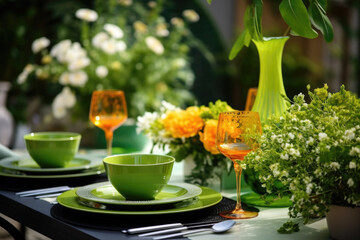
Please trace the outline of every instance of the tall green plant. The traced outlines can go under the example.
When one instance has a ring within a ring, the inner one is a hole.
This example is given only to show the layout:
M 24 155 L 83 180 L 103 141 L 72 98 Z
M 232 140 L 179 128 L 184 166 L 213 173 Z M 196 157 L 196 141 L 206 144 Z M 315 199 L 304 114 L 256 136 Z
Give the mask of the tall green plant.
M 333 39 L 333 28 L 331 23 L 326 14 L 327 4 L 327 0 L 281 0 L 279 7 L 280 14 L 288 26 L 288 27 L 283 35 L 288 35 L 288 33 L 295 36 L 299 36 L 311 39 L 318 37 L 318 33 L 315 29 L 321 32 L 327 42 L 331 42 Z M 244 46 L 248 47 L 252 40 L 263 40 L 261 23 L 262 19 L 263 0 L 251 0 L 251 4 L 246 8 L 244 16 L 244 23 L 245 27 L 238 37 L 230 52 L 229 57 L 230 60 L 234 59 Z M 213 0 L 207 0 L 210 5 Z

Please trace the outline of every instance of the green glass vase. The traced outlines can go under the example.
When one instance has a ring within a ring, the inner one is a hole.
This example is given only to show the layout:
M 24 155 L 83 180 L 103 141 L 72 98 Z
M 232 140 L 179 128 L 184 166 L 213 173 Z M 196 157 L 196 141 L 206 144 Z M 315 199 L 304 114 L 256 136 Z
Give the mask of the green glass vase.
M 284 47 L 289 37 L 274 37 L 270 38 L 265 38 L 262 40 L 253 40 L 258 51 L 260 63 L 260 71 L 258 88 L 256 98 L 251 111 L 259 112 L 261 122 L 263 126 L 266 124 L 270 116 L 280 116 L 285 112 L 288 107 L 288 103 L 285 99 L 286 94 L 283 82 L 282 71 L 282 56 Z M 252 192 L 247 194 L 242 195 L 242 201 L 250 205 L 263 206 L 269 206 L 264 201 L 260 199 L 260 195 L 266 193 L 266 190 L 262 187 L 257 174 L 253 169 L 246 169 L 244 172 L 244 177 L 245 181 L 251 188 Z M 291 203 L 288 197 L 283 197 L 285 198 L 276 201 L 270 205 L 270 206 L 277 207 L 289 206 Z
M 264 38 L 263 41 L 253 40 L 259 53 L 260 65 L 260 74 L 257 95 L 251 111 L 259 112 L 261 121 L 263 125 L 267 123 L 267 118 L 273 115 L 280 116 L 287 108 L 287 103 L 284 97 L 286 94 L 284 87 L 282 73 L 282 56 L 284 47 L 289 37 L 273 37 L 271 38 Z

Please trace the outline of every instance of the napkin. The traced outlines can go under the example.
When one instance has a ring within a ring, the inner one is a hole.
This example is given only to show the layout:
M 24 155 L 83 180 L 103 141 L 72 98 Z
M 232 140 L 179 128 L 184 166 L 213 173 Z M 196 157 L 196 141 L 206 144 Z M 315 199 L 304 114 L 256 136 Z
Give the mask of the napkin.
M 4 158 L 8 157 L 19 156 L 16 153 L 0 143 L 0 160 Z

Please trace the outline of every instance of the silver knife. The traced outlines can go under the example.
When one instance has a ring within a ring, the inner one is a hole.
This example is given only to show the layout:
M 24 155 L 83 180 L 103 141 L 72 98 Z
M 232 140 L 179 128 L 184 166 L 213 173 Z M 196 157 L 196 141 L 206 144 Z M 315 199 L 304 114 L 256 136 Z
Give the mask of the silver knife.
M 137 235 L 140 237 L 145 237 L 157 235 L 166 234 L 174 233 L 179 232 L 184 230 L 197 229 L 206 227 L 210 227 L 214 225 L 216 223 L 209 223 L 205 224 L 202 224 L 190 226 L 185 226 L 173 228 L 162 230 L 149 232 Z
M 123 230 L 122 231 L 123 233 L 130 234 L 138 234 L 142 233 L 155 231 L 168 229 L 175 228 L 189 227 L 196 226 L 200 226 L 204 227 L 204 224 L 209 224 L 206 226 L 211 226 L 220 221 L 209 221 L 209 222 L 189 223 L 175 223 L 158 225 L 143 227 L 134 228 Z

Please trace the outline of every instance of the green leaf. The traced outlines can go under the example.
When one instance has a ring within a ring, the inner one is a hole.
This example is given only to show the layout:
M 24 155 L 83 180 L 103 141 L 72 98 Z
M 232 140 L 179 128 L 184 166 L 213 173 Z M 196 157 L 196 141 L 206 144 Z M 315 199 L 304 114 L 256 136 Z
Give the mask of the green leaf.
M 254 36 L 256 40 L 258 40 L 262 39 L 262 0 L 254 0 L 253 9 L 254 7 L 253 14 L 255 16 L 251 16 L 253 17 L 252 21 L 254 26 L 255 34 L 252 36 Z
M 239 36 L 237 39 L 230 52 L 229 57 L 230 60 L 233 60 L 244 46 L 246 46 L 248 47 L 251 41 L 251 37 L 249 33 L 248 29 L 245 29 Z
M 333 40 L 334 34 L 332 25 L 329 19 L 326 15 L 324 8 L 320 5 L 318 1 L 313 1 L 315 2 L 310 3 L 309 10 L 309 15 L 312 22 L 315 27 L 320 30 L 324 37 L 327 42 L 331 42 Z
M 295 34 L 303 37 L 313 39 L 311 38 L 315 38 L 319 35 L 312 29 L 310 19 L 307 10 L 302 0 L 282 0 L 282 1 L 279 6 L 279 9 L 282 16 L 284 20 L 291 28 L 293 33 L 295 33 Z
M 211 4 L 212 2 L 212 0 L 207 0 L 208 4 Z

